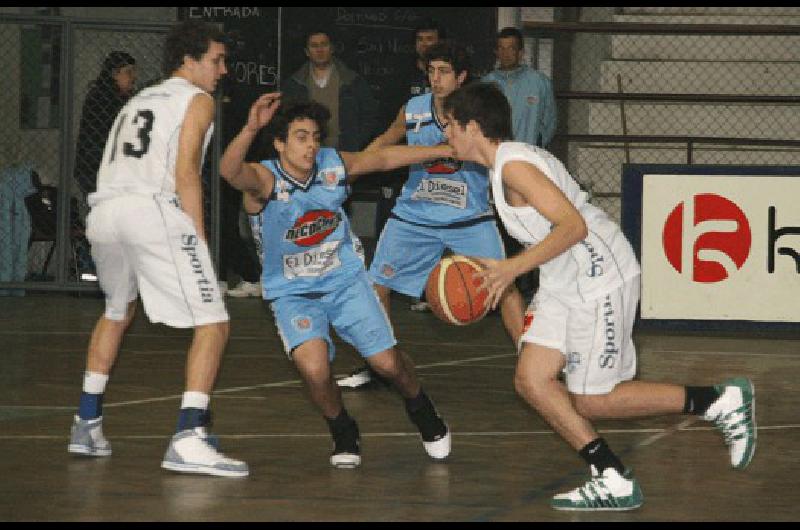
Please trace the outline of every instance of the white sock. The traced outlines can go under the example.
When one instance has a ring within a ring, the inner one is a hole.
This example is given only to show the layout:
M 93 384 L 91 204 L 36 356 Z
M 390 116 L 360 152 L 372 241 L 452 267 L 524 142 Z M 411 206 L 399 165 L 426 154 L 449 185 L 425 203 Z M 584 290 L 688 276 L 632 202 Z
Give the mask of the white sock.
M 193 391 L 188 391 L 183 393 L 181 408 L 188 408 L 207 409 L 210 401 L 210 396 L 205 393 Z
M 83 391 L 92 394 L 104 394 L 109 375 L 93 372 L 86 371 L 84 375 L 83 386 Z

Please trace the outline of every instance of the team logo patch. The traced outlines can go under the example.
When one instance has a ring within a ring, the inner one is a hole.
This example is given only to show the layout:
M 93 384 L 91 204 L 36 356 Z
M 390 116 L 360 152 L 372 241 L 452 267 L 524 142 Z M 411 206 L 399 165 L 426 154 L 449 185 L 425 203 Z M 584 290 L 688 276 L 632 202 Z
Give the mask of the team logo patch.
M 311 319 L 306 316 L 297 316 L 292 319 L 292 324 L 297 330 L 302 332 L 310 330 L 311 326 Z
M 534 319 L 534 313 L 531 311 L 525 313 L 524 317 L 523 334 L 527 332 L 530 328 Z
M 576 352 L 570 352 L 567 356 L 566 363 L 567 361 L 566 370 L 567 373 L 574 373 L 577 369 L 581 363 L 581 357 L 580 353 Z
M 317 176 L 320 181 L 326 189 L 335 189 L 337 186 L 342 175 L 344 175 L 344 167 L 335 167 L 333 168 L 327 168 L 319 172 Z
M 536 96 L 529 96 L 528 95 L 527 100 L 528 105 L 534 105 L 538 103 L 539 102 L 539 98 Z
M 381 272 L 384 277 L 390 278 L 394 277 L 395 273 L 395 271 L 392 266 L 388 264 L 384 264 L 382 267 Z
M 337 229 L 342 219 L 340 213 L 326 210 L 312 210 L 302 215 L 286 233 L 284 239 L 292 242 L 300 246 L 310 247 L 319 244 Z

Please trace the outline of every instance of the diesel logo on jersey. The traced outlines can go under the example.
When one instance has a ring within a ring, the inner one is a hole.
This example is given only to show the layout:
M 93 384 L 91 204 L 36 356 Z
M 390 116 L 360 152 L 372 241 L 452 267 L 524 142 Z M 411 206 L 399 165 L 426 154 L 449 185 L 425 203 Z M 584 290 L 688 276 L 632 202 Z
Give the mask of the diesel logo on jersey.
M 196 283 L 203 303 L 210 303 L 214 301 L 213 295 L 215 287 L 208 279 L 203 268 L 203 265 L 197 255 L 197 251 L 198 237 L 193 234 L 182 234 L 181 239 L 182 244 L 181 249 L 189 258 L 189 262 L 193 272 L 196 276 Z
M 442 158 L 430 162 L 424 163 L 423 166 L 428 174 L 452 174 L 457 172 L 462 169 L 463 163 L 457 160 L 450 158 Z
M 599 366 L 602 368 L 613 368 L 619 356 L 619 351 L 616 345 L 615 314 L 610 298 L 607 296 L 603 303 L 603 314 L 605 326 L 605 341 L 603 353 L 599 359 Z
M 290 241 L 300 246 L 310 246 L 317 245 L 337 229 L 342 219 L 340 214 L 325 210 L 314 210 L 304 214 L 295 222 L 293 227 L 288 229 L 284 237 L 285 241 Z

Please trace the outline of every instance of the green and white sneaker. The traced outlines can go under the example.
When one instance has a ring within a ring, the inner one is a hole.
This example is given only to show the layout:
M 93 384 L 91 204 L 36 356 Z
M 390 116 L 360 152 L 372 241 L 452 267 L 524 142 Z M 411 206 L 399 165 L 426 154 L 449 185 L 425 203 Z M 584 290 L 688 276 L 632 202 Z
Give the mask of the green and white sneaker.
M 755 399 L 753 383 L 747 378 L 739 377 L 727 381 L 714 387 L 720 393 L 720 397 L 709 407 L 704 416 L 704 420 L 713 421 L 723 434 L 725 444 L 728 445 L 732 466 L 737 469 L 744 469 L 750 463 L 755 450 L 757 433 L 755 419 Z
M 591 468 L 592 478 L 584 485 L 566 493 L 555 495 L 551 501 L 551 505 L 555 510 L 574 511 L 624 511 L 636 509 L 643 504 L 643 495 L 638 483 L 629 470 L 624 475 L 620 475 L 614 468 L 607 468 L 601 476 L 593 465 Z

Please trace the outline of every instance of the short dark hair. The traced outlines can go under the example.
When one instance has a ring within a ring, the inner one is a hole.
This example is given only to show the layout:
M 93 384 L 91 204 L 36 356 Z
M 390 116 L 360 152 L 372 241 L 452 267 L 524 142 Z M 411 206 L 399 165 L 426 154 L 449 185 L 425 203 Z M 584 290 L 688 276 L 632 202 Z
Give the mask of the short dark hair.
M 317 102 L 308 100 L 298 100 L 281 107 L 274 117 L 270 124 L 270 132 L 272 137 L 280 140 L 286 142 L 288 138 L 289 126 L 295 121 L 301 119 L 309 119 L 315 122 L 319 129 L 322 141 L 327 135 L 327 125 L 330 118 L 330 112 L 325 106 Z
M 443 40 L 432 46 L 425 52 L 425 59 L 426 65 L 435 60 L 439 60 L 449 63 L 453 68 L 457 76 L 462 72 L 467 72 L 469 78 L 470 68 L 469 57 L 466 48 L 457 42 L 450 40 Z
M 332 44 L 334 43 L 334 39 L 332 33 L 328 30 L 321 28 L 313 28 L 306 32 L 304 40 L 304 47 L 308 49 L 308 44 L 311 37 L 318 34 L 322 34 L 326 35 L 331 43 Z
M 439 39 L 442 40 L 447 38 L 445 28 L 437 21 L 431 18 L 425 18 L 415 25 L 414 32 L 414 38 L 416 38 L 419 33 L 423 31 L 436 31 Z
M 501 38 L 506 38 L 510 37 L 516 39 L 518 47 L 520 50 L 524 49 L 524 42 L 522 33 L 518 29 L 514 27 L 509 26 L 502 29 L 497 35 L 497 41 Z
M 507 99 L 495 83 L 478 82 L 462 87 L 446 97 L 443 103 L 443 109 L 445 113 L 450 115 L 462 126 L 473 120 L 478 124 L 484 136 L 489 139 L 497 141 L 504 141 L 513 139 L 511 120 L 511 109 Z
M 227 39 L 222 31 L 217 26 L 210 23 L 195 19 L 182 22 L 172 27 L 166 38 L 162 66 L 163 73 L 167 76 L 182 67 L 186 54 L 198 61 L 207 52 L 211 41 L 226 44 Z

